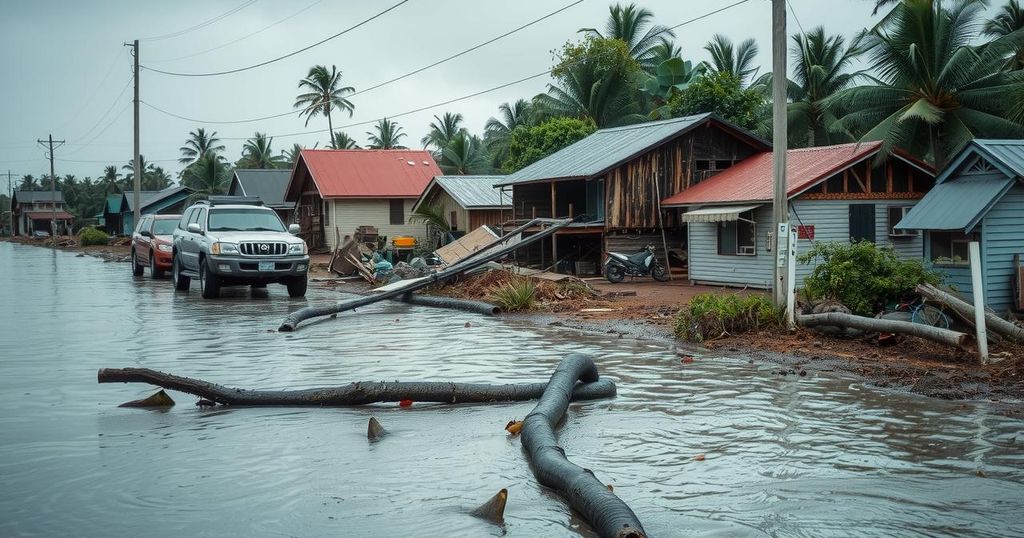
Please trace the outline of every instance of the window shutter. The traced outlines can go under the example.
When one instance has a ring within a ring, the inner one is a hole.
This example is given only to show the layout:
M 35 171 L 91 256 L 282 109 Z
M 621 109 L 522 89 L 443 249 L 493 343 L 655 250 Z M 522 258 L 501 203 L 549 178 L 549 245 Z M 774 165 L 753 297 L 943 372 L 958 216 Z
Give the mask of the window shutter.
M 866 240 L 872 242 L 876 242 L 875 204 L 851 204 L 849 207 L 849 233 L 851 242 Z

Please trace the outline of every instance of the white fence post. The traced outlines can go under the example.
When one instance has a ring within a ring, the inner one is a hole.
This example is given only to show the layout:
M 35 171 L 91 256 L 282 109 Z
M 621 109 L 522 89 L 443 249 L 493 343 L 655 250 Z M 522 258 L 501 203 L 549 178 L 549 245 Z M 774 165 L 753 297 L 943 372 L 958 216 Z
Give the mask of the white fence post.
M 980 252 L 980 243 L 976 241 L 969 242 L 969 253 L 972 281 L 972 292 L 974 301 L 975 315 L 975 323 L 977 331 L 977 342 L 980 359 L 982 364 L 988 364 L 988 354 L 987 333 L 985 315 L 985 305 L 982 270 Z

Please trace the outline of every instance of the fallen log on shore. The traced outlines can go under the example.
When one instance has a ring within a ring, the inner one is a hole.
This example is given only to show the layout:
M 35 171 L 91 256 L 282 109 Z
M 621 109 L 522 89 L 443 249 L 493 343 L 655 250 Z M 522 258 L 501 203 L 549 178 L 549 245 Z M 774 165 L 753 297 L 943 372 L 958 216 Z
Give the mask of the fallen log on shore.
M 589 384 L 599 382 L 597 368 L 591 359 L 584 355 L 572 354 L 559 363 L 536 407 L 524 420 L 521 433 L 523 445 L 527 451 L 535 475 L 541 484 L 554 489 L 603 537 L 616 538 L 645 538 L 646 534 L 636 516 L 629 507 L 594 476 L 593 472 L 573 464 L 566 458 L 564 450 L 558 445 L 554 429 L 567 410 L 572 392 L 578 381 Z
M 456 403 L 481 403 L 530 400 L 541 398 L 548 383 L 498 384 L 439 382 L 357 382 L 342 386 L 295 390 L 250 390 L 228 387 L 202 380 L 178 376 L 145 368 L 105 369 L 98 371 L 98 383 L 134 382 L 151 384 L 164 388 L 192 394 L 219 404 L 246 406 L 350 406 L 407 400 L 419 402 Z M 573 400 L 590 400 L 614 397 L 616 390 L 614 383 L 609 380 L 597 380 L 596 374 L 592 381 L 569 386 Z
M 412 293 L 408 293 L 400 297 L 400 301 L 414 305 L 459 310 L 483 315 L 494 316 L 500 313 L 500 308 L 496 305 L 480 301 L 447 297 L 422 295 Z
M 974 306 L 951 294 L 934 286 L 926 284 L 916 286 L 915 291 L 927 299 L 948 307 L 953 310 L 972 325 L 974 324 Z M 1024 343 L 1024 329 L 990 312 L 985 311 L 986 329 L 1016 343 Z
M 801 315 L 797 316 L 797 323 L 806 327 L 828 326 L 847 327 L 881 333 L 894 333 L 914 336 L 943 344 L 964 348 L 971 337 L 967 334 L 931 326 L 904 321 L 870 318 L 843 313 L 832 312 L 819 314 Z

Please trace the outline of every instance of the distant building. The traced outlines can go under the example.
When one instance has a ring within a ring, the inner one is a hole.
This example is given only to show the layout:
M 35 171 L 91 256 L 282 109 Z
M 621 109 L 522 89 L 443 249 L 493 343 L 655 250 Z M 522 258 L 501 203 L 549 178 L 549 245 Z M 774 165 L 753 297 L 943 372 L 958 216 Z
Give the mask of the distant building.
M 294 219 L 300 226 L 300 234 L 312 248 L 325 247 L 332 248 L 346 237 L 352 235 L 358 226 L 374 226 L 383 237 L 412 236 L 423 240 L 427 229 L 424 224 L 410 222 L 412 206 L 433 177 L 442 174 L 429 152 L 424 150 L 302 150 L 291 175 L 285 197 L 286 202 L 296 204 L 296 215 Z
M 273 208 L 285 224 L 293 222 L 295 202 L 285 202 L 285 193 L 292 173 L 290 169 L 235 169 L 227 194 L 231 196 L 242 196 L 258 198 L 268 207 Z
M 159 191 L 140 191 L 140 215 L 155 214 L 178 214 L 182 212 L 188 199 L 195 190 L 184 186 L 173 186 Z M 120 224 L 120 235 L 130 235 L 133 231 L 135 226 L 134 217 L 134 191 L 127 191 L 121 195 L 123 200 L 121 205 Z
M 40 191 L 15 191 L 12 197 L 13 235 L 29 235 L 39 230 L 50 234 L 54 229 L 58 235 L 64 235 L 68 233 L 74 216 L 68 212 L 62 192 Z
M 1024 140 L 973 140 L 937 178 L 935 187 L 897 224 L 896 229 L 914 233 L 924 231 L 924 257 L 937 269 L 945 273 L 948 282 L 973 300 L 973 289 L 969 263 L 968 246 L 972 240 L 980 243 L 985 305 L 1001 314 L 1010 309 L 1024 310 Z
M 789 150 L 787 154 L 787 192 L 790 202 L 790 222 L 798 231 L 797 252 L 805 252 L 816 242 L 847 242 L 864 240 L 891 247 L 903 258 L 920 258 L 923 252 L 921 235 L 896 229 L 896 224 L 934 185 L 933 173 L 927 165 L 902 154 L 892 155 L 881 165 L 876 158 L 881 150 L 881 142 L 862 143 Z M 763 152 L 748 158 L 716 176 L 662 201 L 662 206 L 680 211 L 679 220 L 687 224 L 689 279 L 694 282 L 744 287 L 771 288 L 777 256 L 771 250 L 774 225 L 772 209 L 774 185 L 772 152 Z M 813 269 L 814 263 L 796 265 L 797 286 Z
M 419 208 L 435 206 L 440 208 L 452 231 L 465 232 L 471 231 L 484 225 L 498 225 L 512 218 L 511 209 L 511 196 L 493 185 L 505 177 L 494 175 L 463 175 L 459 176 L 437 176 L 433 178 L 413 205 L 412 211 L 416 212 Z

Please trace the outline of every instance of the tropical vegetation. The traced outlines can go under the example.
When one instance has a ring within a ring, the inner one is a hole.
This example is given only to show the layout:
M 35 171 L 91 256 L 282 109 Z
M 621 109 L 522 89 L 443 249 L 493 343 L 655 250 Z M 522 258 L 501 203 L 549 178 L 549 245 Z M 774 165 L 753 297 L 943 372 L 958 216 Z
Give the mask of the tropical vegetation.
M 354 104 L 345 97 L 355 92 L 354 87 L 341 85 L 342 73 L 332 64 L 330 71 L 323 65 L 315 65 L 308 71 L 307 76 L 299 81 L 298 85 L 299 89 L 307 91 L 298 95 L 293 106 L 301 109 L 298 115 L 306 117 L 305 126 L 315 116 L 319 114 L 327 118 L 328 126 L 329 140 L 334 140 L 334 133 L 332 119 L 332 111 L 339 110 L 352 116 L 354 109 Z

